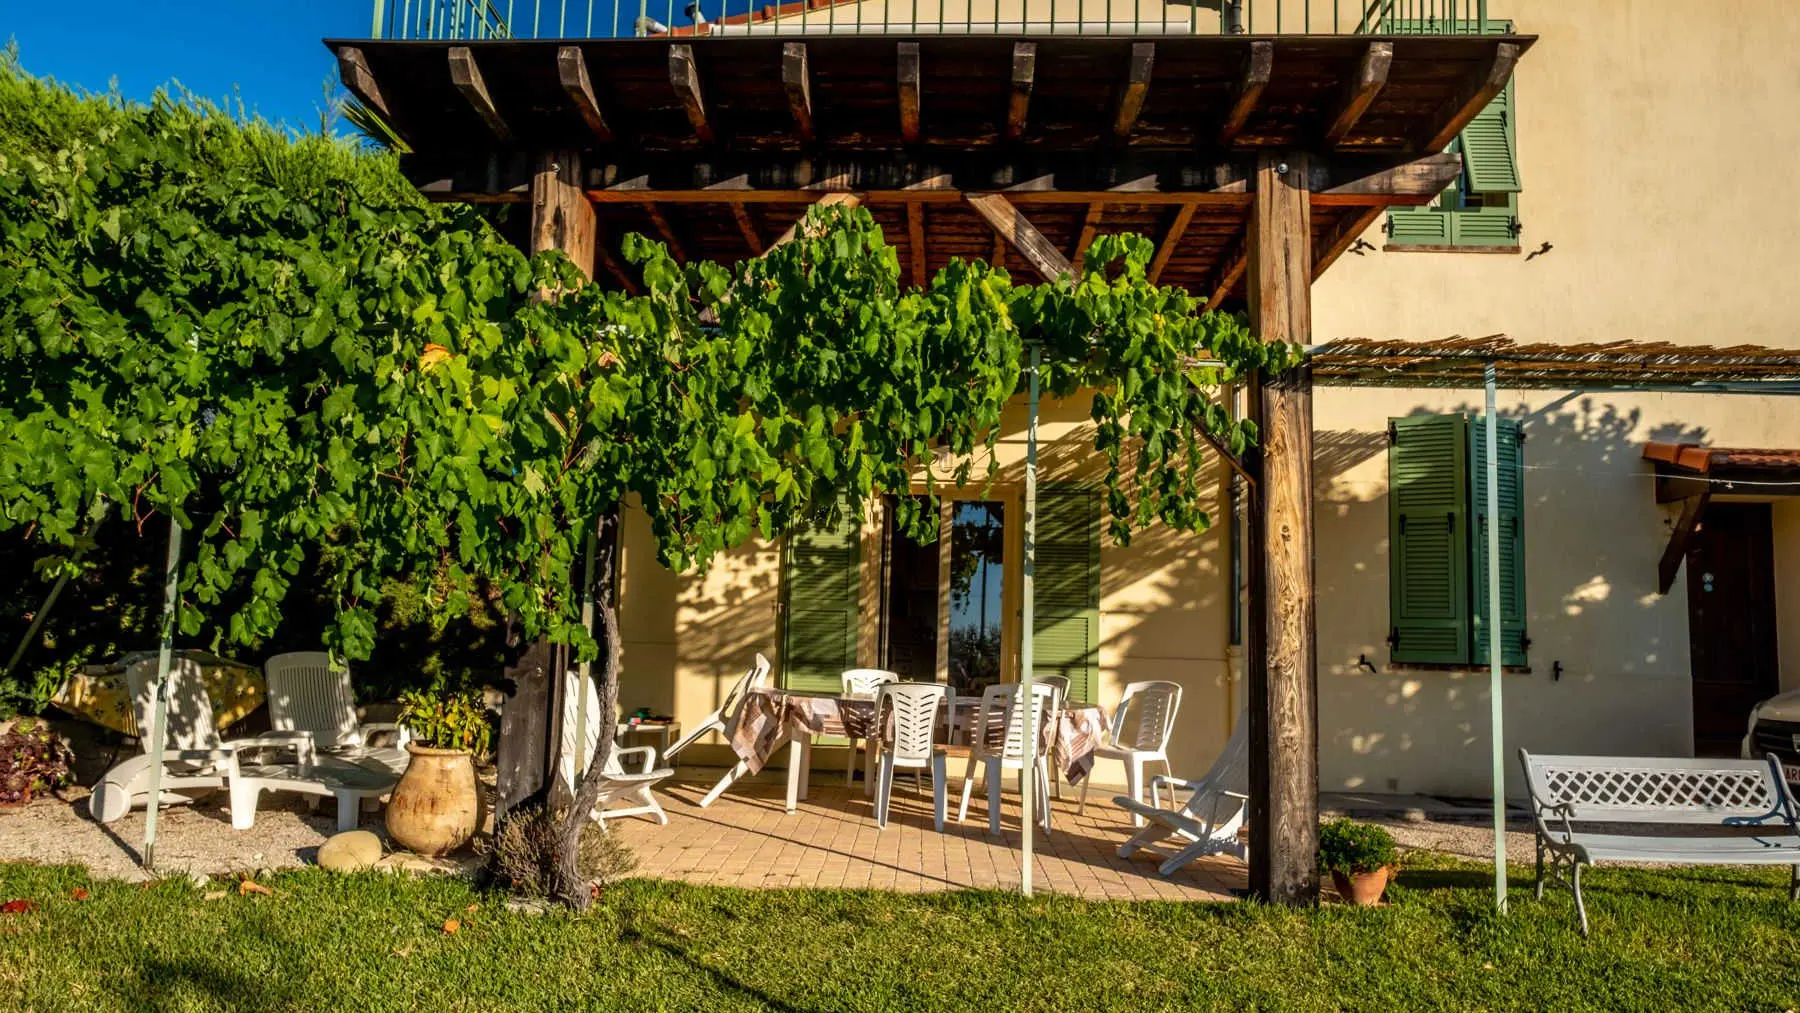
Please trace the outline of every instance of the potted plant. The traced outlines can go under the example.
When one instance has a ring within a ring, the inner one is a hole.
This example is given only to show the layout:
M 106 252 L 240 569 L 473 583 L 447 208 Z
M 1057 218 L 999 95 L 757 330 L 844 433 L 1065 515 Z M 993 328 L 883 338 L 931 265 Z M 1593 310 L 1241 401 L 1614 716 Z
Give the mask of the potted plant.
M 1319 832 L 1319 859 L 1321 867 L 1328 871 L 1340 896 L 1359 906 L 1372 906 L 1378 904 L 1397 867 L 1397 850 L 1391 835 L 1381 827 L 1340 818 L 1324 824 Z
M 410 758 L 406 771 L 392 793 L 386 813 L 386 827 L 397 844 L 420 855 L 437 856 L 456 850 L 468 841 L 479 826 L 481 802 L 473 761 L 474 754 L 486 752 L 492 730 L 479 692 L 444 693 L 416 690 L 402 693 L 399 723 L 410 737 L 406 745 Z
M 20 717 L 9 723 L 0 723 L 0 808 L 22 807 L 30 802 L 34 796 L 63 786 L 71 780 L 70 766 L 74 758 L 69 748 L 43 719 Z

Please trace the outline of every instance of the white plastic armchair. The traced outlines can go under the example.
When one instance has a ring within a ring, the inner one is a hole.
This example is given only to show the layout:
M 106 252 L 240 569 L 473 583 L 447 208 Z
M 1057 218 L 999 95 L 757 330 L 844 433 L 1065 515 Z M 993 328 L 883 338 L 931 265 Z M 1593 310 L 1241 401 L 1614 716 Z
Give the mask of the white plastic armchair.
M 1071 678 L 1061 675 L 1034 675 L 1034 683 L 1050 687 L 1053 693 L 1050 709 L 1053 721 L 1066 707 L 1071 684 Z M 1062 772 L 1053 762 L 1049 767 L 1049 773 L 1055 798 L 1062 799 Z
M 1157 871 L 1166 877 L 1197 858 L 1214 854 L 1227 854 L 1246 860 L 1248 851 L 1237 835 L 1244 822 L 1247 799 L 1247 722 L 1241 712 L 1232 734 L 1217 760 L 1202 779 L 1186 780 L 1160 774 L 1152 779 L 1153 804 L 1127 796 L 1116 796 L 1113 802 L 1147 822 L 1118 849 L 1119 857 L 1128 857 L 1142 849 L 1164 857 Z M 1160 788 L 1190 791 L 1189 799 L 1175 811 L 1160 809 Z M 1172 838 L 1180 846 L 1171 851 L 1166 845 Z
M 105 773 L 88 801 L 91 815 L 101 823 L 111 822 L 148 803 L 149 780 L 152 763 L 162 763 L 161 800 L 164 804 L 191 802 L 203 791 L 229 787 L 233 828 L 242 830 L 252 826 L 259 778 L 304 776 L 310 772 L 315 759 L 312 735 L 302 731 L 270 733 L 254 738 L 226 741 L 219 735 L 201 667 L 190 658 L 173 658 L 167 684 L 166 732 L 160 757 L 152 758 L 148 741 L 142 743 L 145 752 L 122 761 Z M 158 661 L 153 657 L 130 665 L 125 672 L 138 728 L 147 736 L 152 726 L 152 694 L 157 674 Z M 290 754 L 292 760 L 274 765 L 250 763 L 271 754 Z
M 1178 684 L 1164 681 L 1147 681 L 1128 684 L 1104 741 L 1095 750 L 1095 757 L 1122 761 L 1125 768 L 1127 790 L 1130 797 L 1141 803 L 1144 798 L 1146 768 L 1152 764 L 1162 764 L 1164 774 L 1170 774 L 1167 749 L 1181 701 L 1182 690 Z M 1077 812 L 1083 812 L 1091 777 L 1082 783 Z M 1145 819 L 1134 814 L 1134 825 L 1142 827 Z
M 970 755 L 958 817 L 958 823 L 965 821 L 973 789 L 975 772 L 980 765 L 987 789 L 990 833 L 997 835 L 1001 832 L 1001 775 L 1006 770 L 1018 771 L 1020 795 L 1027 789 L 1028 776 L 1024 763 L 1024 739 L 1028 725 L 1036 735 L 1056 692 L 1049 686 L 1034 683 L 1030 707 L 1022 705 L 1019 683 L 989 685 L 983 692 L 975 722 L 967 738 Z M 1048 758 L 1039 750 L 1029 776 L 1030 790 L 1037 792 L 1041 825 L 1046 832 L 1052 827 L 1048 793 Z
M 941 832 L 945 823 L 947 786 L 946 757 L 944 749 L 935 742 L 939 708 L 948 703 L 954 709 L 954 695 L 948 686 L 935 683 L 896 683 L 881 684 L 876 700 L 876 728 L 880 743 L 878 783 L 875 792 L 875 808 L 878 827 L 885 829 L 888 823 L 895 771 L 899 769 L 930 770 L 933 784 L 934 828 Z
M 599 796 L 589 815 L 604 831 L 607 819 L 641 815 L 653 817 L 659 824 L 667 824 L 668 818 L 652 791 L 653 786 L 673 775 L 672 768 L 657 768 L 655 747 L 622 747 L 616 741 L 598 776 L 603 780 Z M 571 670 L 566 673 L 568 690 L 563 694 L 562 735 L 558 773 L 572 795 L 576 788 L 576 739 L 579 672 Z M 579 756 L 584 765 L 590 761 L 597 747 L 602 718 L 596 687 L 591 679 L 586 681 L 587 725 Z M 628 759 L 637 769 L 627 770 Z M 616 714 L 606 717 L 616 721 Z
M 396 772 L 403 771 L 408 760 L 403 748 L 408 737 L 404 729 L 395 723 L 360 721 L 348 666 L 335 665 L 327 652 L 294 652 L 272 656 L 264 665 L 271 725 L 275 733 L 310 732 L 315 747 L 319 752 L 343 754 L 373 761 Z M 381 733 L 391 733 L 396 740 L 393 746 L 375 746 L 372 740 Z
M 841 693 L 844 698 L 863 700 L 876 700 L 879 692 L 884 686 L 899 682 L 898 673 L 881 669 L 858 668 L 841 672 Z M 852 734 L 848 739 L 848 748 L 846 764 L 846 786 L 853 785 L 860 739 Z M 873 785 L 865 783 L 865 795 L 873 790 Z

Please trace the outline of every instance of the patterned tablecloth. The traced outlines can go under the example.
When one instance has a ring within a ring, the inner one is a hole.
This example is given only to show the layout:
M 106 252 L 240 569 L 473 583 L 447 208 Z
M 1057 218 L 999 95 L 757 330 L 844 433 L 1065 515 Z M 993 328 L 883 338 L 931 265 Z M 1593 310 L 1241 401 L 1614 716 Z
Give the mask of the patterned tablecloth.
M 68 678 L 52 698 L 52 703 L 66 712 L 130 736 L 138 733 L 125 673 L 128 666 L 140 660 L 156 658 L 156 651 L 131 652 L 107 664 L 86 666 Z M 267 691 L 260 668 L 221 658 L 206 651 L 173 651 L 175 658 L 185 657 L 199 664 L 214 711 L 215 724 L 222 729 L 244 718 L 263 703 Z
M 874 739 L 875 704 L 872 700 L 762 688 L 748 694 L 736 721 L 726 734 L 731 747 L 752 773 L 758 772 L 778 750 L 798 737 L 829 735 Z M 1092 770 L 1095 749 L 1102 738 L 1108 717 L 1100 706 L 1072 702 L 1043 727 L 1040 748 L 1050 755 L 1068 783 L 1078 783 Z M 958 711 L 980 705 L 978 697 L 957 697 Z

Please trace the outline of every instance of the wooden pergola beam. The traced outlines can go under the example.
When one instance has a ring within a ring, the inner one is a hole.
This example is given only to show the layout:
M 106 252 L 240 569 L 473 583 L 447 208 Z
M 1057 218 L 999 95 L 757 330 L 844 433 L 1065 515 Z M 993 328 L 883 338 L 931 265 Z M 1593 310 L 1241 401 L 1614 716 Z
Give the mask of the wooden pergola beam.
M 1151 42 L 1139 42 L 1132 45 L 1125 81 L 1121 91 L 1113 126 L 1113 136 L 1120 141 L 1128 140 L 1140 116 L 1146 97 L 1154 65 L 1156 46 Z
M 1431 121 L 1440 125 L 1435 131 L 1418 139 L 1414 146 L 1419 151 L 1439 151 L 1448 146 L 1469 122 L 1501 92 L 1510 78 L 1523 49 L 1516 43 L 1502 42 L 1496 45 L 1493 55 L 1482 68 L 1468 79 L 1455 95 L 1450 98 Z
M 1386 84 L 1393 59 L 1393 42 L 1377 41 L 1369 44 L 1360 61 L 1355 76 L 1346 82 L 1336 115 L 1324 133 L 1325 146 L 1335 148 L 1342 144 L 1357 124 Z
M 1236 87 L 1232 104 L 1220 128 L 1217 141 L 1219 147 L 1228 149 L 1233 146 L 1266 87 L 1272 78 L 1274 45 L 1271 41 L 1261 40 L 1252 43 L 1241 75 Z
M 1668 594 L 1691 547 L 1705 510 L 1712 496 L 1712 489 L 1708 485 L 1697 493 L 1682 500 L 1682 509 L 1658 565 L 1658 589 L 1660 594 Z
M 1030 99 L 1035 80 L 1036 44 L 1031 42 L 1015 42 L 1012 51 L 1010 88 L 1005 133 L 1008 140 L 1017 140 L 1023 136 L 1028 120 Z
M 1079 272 L 1087 251 L 1096 237 L 1104 214 L 1105 204 L 1100 202 L 1089 203 L 1082 226 L 1077 238 L 1071 259 L 1075 266 L 1075 270 Z
M 902 139 L 909 144 L 917 143 L 921 134 L 921 114 L 920 107 L 921 85 L 921 68 L 920 45 L 916 42 L 899 42 L 897 46 L 897 82 L 899 99 L 898 104 Z
M 1231 254 L 1221 261 L 1206 304 L 1206 309 L 1217 309 L 1237 286 L 1244 276 L 1249 264 L 1249 250 L 1246 236 L 1246 241 L 1241 241 Z
M 1435 153 L 1401 164 L 1358 175 L 1359 170 L 1348 172 L 1342 167 L 1314 167 L 1309 173 L 1310 202 L 1316 206 L 1378 206 L 1407 205 L 1428 203 L 1456 180 L 1462 171 L 1462 158 L 1458 153 Z
M 508 143 L 514 136 L 494 103 L 470 47 L 453 45 L 447 52 L 452 83 L 483 121 L 496 139 Z
M 1317 279 L 1370 227 L 1387 211 L 1381 207 L 1371 207 L 1349 217 L 1326 239 L 1323 250 L 1313 268 L 1313 279 Z
M 1185 204 L 1178 207 L 1175 217 L 1161 239 L 1147 273 L 1147 279 L 1153 284 L 1158 284 L 1163 271 L 1177 248 L 1191 221 L 1197 206 L 1193 204 Z
M 354 46 L 341 46 L 336 51 L 340 78 L 348 90 L 365 106 L 376 113 L 398 132 L 400 128 L 369 65 L 364 49 Z
M 651 202 L 643 204 L 643 208 L 660 238 L 668 249 L 671 256 L 680 264 L 686 264 L 689 258 L 686 251 L 658 203 Z
M 692 44 L 677 44 L 669 46 L 668 63 L 670 81 L 697 139 L 702 143 L 711 144 L 714 139 L 714 131 L 709 121 Z
M 1311 379 L 1304 365 L 1279 376 L 1255 376 L 1249 394 L 1260 435 L 1253 461 L 1258 495 L 1250 510 L 1250 607 L 1246 681 L 1248 686 L 1250 894 L 1267 903 L 1310 906 L 1318 900 L 1317 668 L 1313 564 Z M 1311 344 L 1310 205 L 1306 154 L 1261 154 L 1249 237 L 1249 298 L 1252 327 L 1261 341 Z
M 790 112 L 795 122 L 797 132 L 803 142 L 812 143 L 817 137 L 813 119 L 811 89 L 811 77 L 806 44 L 802 42 L 788 42 L 783 45 L 782 64 L 782 77 Z
M 846 192 L 829 192 L 821 195 L 815 193 L 813 203 L 820 207 L 840 206 L 855 207 L 861 203 L 862 199 L 860 195 Z M 764 255 L 792 241 L 797 237 L 800 226 L 805 220 L 806 212 L 804 210 L 791 226 L 769 245 Z
M 609 144 L 615 137 L 602 113 L 583 52 L 577 46 L 563 46 L 558 48 L 557 59 L 559 82 L 596 141 Z
M 735 222 L 748 247 L 751 257 L 761 256 L 764 251 L 765 247 L 745 204 L 733 204 L 731 206 Z
M 923 203 L 915 201 L 905 204 L 912 282 L 914 286 L 923 288 L 927 279 L 927 255 L 924 218 L 925 212 Z
M 1068 259 L 1004 196 L 997 194 L 967 194 L 964 200 L 992 226 L 997 238 L 1006 241 L 1043 279 L 1052 281 L 1064 274 L 1073 274 L 1073 269 Z

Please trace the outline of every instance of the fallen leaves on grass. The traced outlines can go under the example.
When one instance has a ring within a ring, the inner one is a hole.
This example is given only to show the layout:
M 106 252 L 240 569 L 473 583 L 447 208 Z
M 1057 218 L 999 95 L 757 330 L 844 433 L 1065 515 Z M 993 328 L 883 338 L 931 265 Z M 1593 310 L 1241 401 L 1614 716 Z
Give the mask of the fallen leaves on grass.
M 72 899 L 78 902 L 84 902 L 90 899 L 89 891 L 84 888 L 76 887 L 71 892 Z
M 461 929 L 461 923 L 458 919 L 448 919 L 443 923 L 442 930 L 445 935 L 454 935 Z
M 272 895 L 273 891 L 269 888 L 251 879 L 246 878 L 240 881 L 238 888 L 238 892 L 240 896 L 253 894 Z
M 0 913 L 7 914 L 18 914 L 31 912 L 37 909 L 36 903 L 28 899 L 13 899 L 0 904 Z
M 205 901 L 216 901 L 226 898 L 230 893 L 225 890 L 206 891 L 202 898 Z

